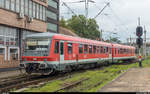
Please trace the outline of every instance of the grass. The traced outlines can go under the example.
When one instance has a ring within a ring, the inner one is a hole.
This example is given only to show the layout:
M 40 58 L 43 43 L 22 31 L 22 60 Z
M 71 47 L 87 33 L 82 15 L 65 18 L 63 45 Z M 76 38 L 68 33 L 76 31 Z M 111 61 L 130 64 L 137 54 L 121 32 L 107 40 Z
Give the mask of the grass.
M 49 83 L 45 83 L 47 84 L 43 86 L 38 88 L 30 88 L 24 91 L 27 92 L 53 92 L 59 89 L 65 85 L 67 83 L 71 83 L 77 81 L 78 81 L 85 78 L 89 78 L 88 80 L 84 81 L 80 84 L 70 89 L 64 90 L 59 91 L 62 92 L 95 92 L 97 91 L 105 85 L 112 81 L 112 80 L 116 78 L 126 71 L 127 69 L 132 68 L 139 68 L 138 63 L 133 63 L 135 64 L 121 65 L 113 65 L 106 67 L 98 69 L 88 70 L 86 72 L 80 73 L 76 73 L 72 75 L 70 76 L 72 77 L 68 77 L 65 79 L 53 80 L 53 81 Z M 144 68 L 146 67 L 150 67 L 150 59 L 146 59 L 148 60 L 143 61 L 143 63 L 142 63 Z

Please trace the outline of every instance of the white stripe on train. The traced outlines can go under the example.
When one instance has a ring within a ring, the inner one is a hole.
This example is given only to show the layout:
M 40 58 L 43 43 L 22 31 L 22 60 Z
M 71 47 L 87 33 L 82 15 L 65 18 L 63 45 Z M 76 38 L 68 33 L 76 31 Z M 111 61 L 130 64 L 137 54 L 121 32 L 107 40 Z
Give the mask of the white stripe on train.
M 32 61 L 22 62 L 25 63 L 38 63 L 43 64 L 41 63 L 53 64 L 51 65 L 56 64 L 54 65 L 63 64 L 67 64 L 71 63 L 78 64 L 84 64 L 89 63 L 98 62 L 99 61 L 101 63 L 100 61 L 108 61 L 112 60 L 112 58 L 97 58 L 95 59 L 86 59 L 75 61 L 77 60 L 71 60 L 57 61 L 48 62 L 40 61 Z M 113 58 L 113 60 L 118 60 L 129 59 L 136 58 L 136 56 L 133 56 L 129 57 L 117 57 Z

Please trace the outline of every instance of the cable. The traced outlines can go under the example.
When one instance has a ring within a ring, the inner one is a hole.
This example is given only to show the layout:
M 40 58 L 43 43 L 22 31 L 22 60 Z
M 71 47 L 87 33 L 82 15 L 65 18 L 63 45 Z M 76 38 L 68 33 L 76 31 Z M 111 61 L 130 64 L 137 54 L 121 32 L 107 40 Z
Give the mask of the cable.
M 121 20 L 119 16 L 115 13 L 111 7 L 109 7 L 112 12 L 117 20 L 122 24 L 120 25 L 123 25 L 126 33 L 127 32 L 128 34 L 128 31 L 125 30 L 129 30 L 128 29 Z
M 110 2 L 113 0 L 110 0 L 102 9 L 102 11 L 101 9 L 99 13 L 98 11 L 98 14 L 93 18 L 95 19 L 104 11 L 106 7 L 110 5 Z

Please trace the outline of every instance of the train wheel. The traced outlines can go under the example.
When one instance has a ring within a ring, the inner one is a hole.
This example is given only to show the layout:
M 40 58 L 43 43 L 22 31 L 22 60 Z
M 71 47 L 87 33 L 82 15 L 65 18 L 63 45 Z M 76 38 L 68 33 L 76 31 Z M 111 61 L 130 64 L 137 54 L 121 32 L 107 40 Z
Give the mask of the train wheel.
M 66 66 L 66 71 L 68 72 L 72 72 L 72 70 L 71 66 Z
M 54 69 L 53 68 L 50 74 L 51 75 L 55 75 L 56 74 L 56 70 Z

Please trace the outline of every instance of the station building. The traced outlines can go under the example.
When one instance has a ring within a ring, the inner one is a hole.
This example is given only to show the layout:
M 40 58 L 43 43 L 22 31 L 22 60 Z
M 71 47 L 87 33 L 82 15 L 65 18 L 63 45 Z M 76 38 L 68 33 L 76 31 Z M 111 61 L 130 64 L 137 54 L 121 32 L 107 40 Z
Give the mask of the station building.
M 27 35 L 36 33 L 47 32 L 53 32 L 58 33 L 59 24 L 59 0 L 0 0 L 0 69 L 5 68 L 13 68 L 18 67 L 20 62 L 22 51 L 21 51 L 23 40 L 26 36 Z

